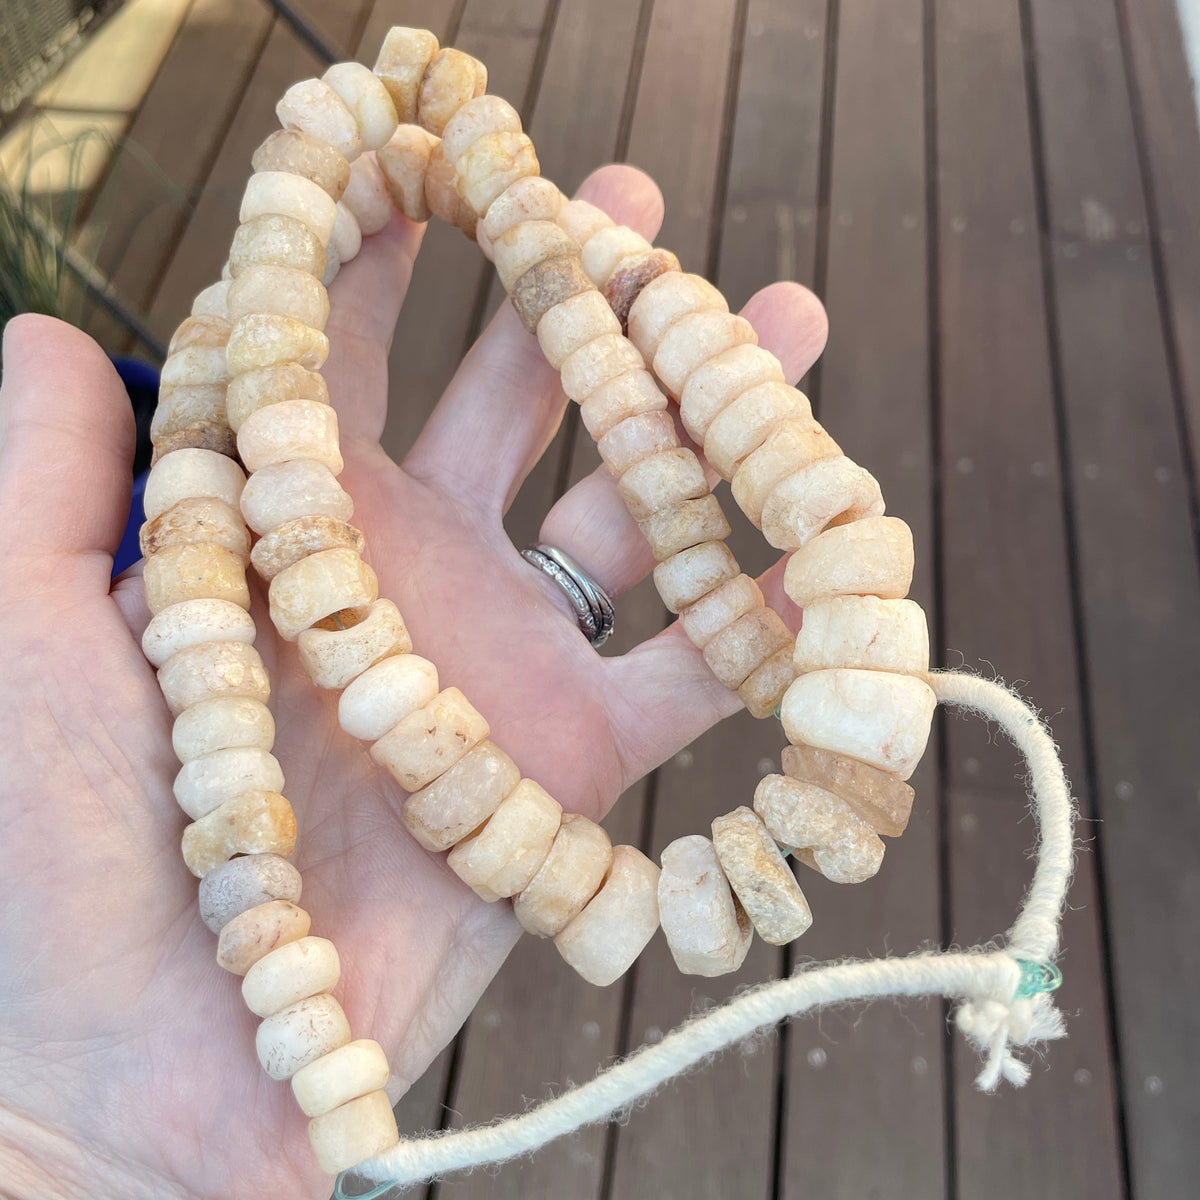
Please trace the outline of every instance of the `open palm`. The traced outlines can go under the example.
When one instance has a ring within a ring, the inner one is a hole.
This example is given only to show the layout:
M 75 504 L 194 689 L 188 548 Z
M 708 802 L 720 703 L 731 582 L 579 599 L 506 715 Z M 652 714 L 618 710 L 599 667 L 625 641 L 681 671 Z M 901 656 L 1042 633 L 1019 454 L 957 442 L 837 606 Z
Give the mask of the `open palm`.
M 137 572 L 110 590 L 111 556 L 127 506 L 132 433 L 122 390 L 101 351 L 79 332 L 42 317 L 10 324 L 0 407 L 0 729 L 0 1189 L 43 1195 L 255 1197 L 328 1195 L 288 1089 L 264 1076 L 253 1055 L 254 1017 L 243 1007 L 235 980 L 215 965 L 213 937 L 196 915 L 195 884 L 178 855 L 184 817 L 173 801 L 170 718 L 137 641 L 147 618 Z M 418 652 L 437 662 L 443 686 L 459 685 L 491 723 L 493 738 L 568 809 L 597 819 L 631 783 L 738 706 L 676 628 L 617 658 L 599 658 L 581 635 L 552 583 L 522 560 L 502 529 L 502 513 L 558 425 L 565 403 L 556 376 L 506 305 L 465 361 L 408 458 L 398 467 L 378 445 L 387 407 L 386 351 L 422 232 L 398 216 L 334 282 L 327 377 L 341 426 L 345 476 L 381 587 L 402 609 Z M 397 815 L 403 793 L 336 724 L 336 695 L 314 690 L 262 615 L 258 646 L 272 675 L 277 747 L 301 833 L 296 856 L 314 932 L 336 941 L 343 965 L 338 992 L 356 1035 L 379 1039 L 393 1065 L 395 1097 L 451 1038 L 519 934 L 509 904 L 485 904 L 409 837 Z M 654 565 L 609 476 L 600 471 L 567 494 L 548 516 L 542 537 L 579 558 L 616 597 Z M 793 379 L 809 367 L 824 343 L 824 315 L 812 295 L 781 284 L 758 294 L 746 312 Z M 583 194 L 651 237 L 662 217 L 659 193 L 643 174 L 614 166 L 592 176 Z

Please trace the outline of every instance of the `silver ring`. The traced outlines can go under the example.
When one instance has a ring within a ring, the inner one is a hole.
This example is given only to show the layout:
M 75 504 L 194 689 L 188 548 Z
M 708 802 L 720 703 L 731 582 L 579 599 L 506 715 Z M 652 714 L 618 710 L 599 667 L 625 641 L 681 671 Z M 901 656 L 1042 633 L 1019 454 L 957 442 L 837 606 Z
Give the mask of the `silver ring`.
M 611 599 L 602 587 L 572 558 L 553 546 L 538 543 L 525 548 L 520 552 L 523 558 L 552 578 L 568 597 L 575 612 L 577 624 L 592 646 L 598 650 L 606 642 L 613 631 L 615 623 L 615 611 Z

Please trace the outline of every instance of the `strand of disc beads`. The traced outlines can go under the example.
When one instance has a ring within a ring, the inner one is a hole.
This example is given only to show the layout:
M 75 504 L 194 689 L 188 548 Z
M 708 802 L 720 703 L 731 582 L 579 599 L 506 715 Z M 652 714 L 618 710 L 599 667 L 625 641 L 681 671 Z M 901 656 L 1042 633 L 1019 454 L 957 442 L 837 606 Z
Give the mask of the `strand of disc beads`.
M 911 532 L 885 511 L 876 480 L 844 456 L 745 322 L 704 279 L 681 272 L 676 258 L 539 177 L 535 151 L 511 105 L 486 94 L 484 65 L 420 30 L 392 29 L 374 70 L 349 62 L 289 88 L 277 108 L 282 127 L 256 150 L 224 279 L 203 292 L 171 341 L 163 372 L 141 538 L 150 621 L 142 641 L 174 718 L 175 798 L 188 816 L 182 855 L 200 882 L 200 910 L 259 1024 L 257 1056 L 273 1079 L 290 1079 L 322 1167 L 336 1173 L 396 1143 L 385 1054 L 374 1040 L 356 1039 L 336 998 L 340 961 L 333 943 L 311 933 L 292 854 L 297 824 L 286 797 L 245 573 L 248 561 L 269 584 L 270 618 L 317 687 L 339 690 L 338 721 L 407 792 L 402 818 L 412 835 L 487 901 L 511 897 L 523 928 L 554 941 L 562 956 L 589 981 L 604 986 L 622 976 L 661 924 L 680 970 L 710 977 L 739 967 L 753 934 L 782 945 L 806 931 L 812 916 L 780 845 L 834 881 L 857 882 L 879 869 L 885 836 L 903 832 L 913 800 L 905 781 L 925 748 L 933 706 L 924 615 L 906 596 L 912 573 Z M 326 285 L 395 207 L 417 222 L 436 214 L 474 236 L 495 264 L 517 312 L 554 366 L 655 554 L 658 591 L 718 678 L 760 718 L 778 710 L 790 742 L 781 773 L 761 780 L 753 802 L 713 821 L 711 839 L 696 835 L 670 844 L 659 866 L 558 803 L 489 738 L 489 722 L 414 649 L 398 608 L 379 594 L 341 473 L 337 420 L 319 370 L 328 354 Z M 770 544 L 792 554 L 784 586 L 805 616 L 796 641 L 724 544 L 729 528 L 697 455 L 679 443 L 667 398 L 678 402 L 684 426 Z

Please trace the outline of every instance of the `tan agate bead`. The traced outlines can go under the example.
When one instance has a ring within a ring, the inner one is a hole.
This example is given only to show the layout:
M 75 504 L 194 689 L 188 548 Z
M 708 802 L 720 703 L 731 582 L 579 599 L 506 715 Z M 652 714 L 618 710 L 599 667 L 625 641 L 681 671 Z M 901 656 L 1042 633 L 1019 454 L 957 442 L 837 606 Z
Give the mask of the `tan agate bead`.
M 756 582 L 744 574 L 738 574 L 735 578 L 723 583 L 683 610 L 680 615 L 680 624 L 694 645 L 702 650 L 718 634 L 740 617 L 764 605 L 764 598 Z
M 475 238 L 478 216 L 457 191 L 455 168 L 445 156 L 439 140 L 431 150 L 424 183 L 425 201 L 431 213 L 447 224 L 460 229 L 468 238 Z
M 492 244 L 508 231 L 525 222 L 555 221 L 566 199 L 554 183 L 540 176 L 526 176 L 515 181 L 499 196 L 494 200 L 481 224 Z M 482 102 L 482 97 L 460 110 L 460 116 L 468 107 Z M 572 244 L 578 254 L 578 243 L 571 239 Z
M 747 807 L 742 806 L 713 821 L 712 830 L 713 845 L 722 870 L 759 936 L 770 945 L 785 945 L 802 935 L 812 924 L 811 909 L 778 847 L 759 817 Z
M 458 108 L 446 123 L 441 135 L 444 153 L 449 161 L 455 165 L 464 152 L 481 137 L 491 133 L 510 132 L 522 132 L 520 116 L 510 103 L 498 96 L 480 94 L 468 100 Z
M 751 610 L 731 623 L 709 640 L 703 648 L 705 660 L 716 678 L 730 689 L 737 689 L 755 669 L 780 650 L 791 651 L 792 637 L 785 623 L 773 609 L 763 606 Z
M 298 936 L 282 936 L 272 944 L 263 946 L 245 970 L 234 972 L 245 976 L 241 988 L 243 999 L 250 1011 L 261 1017 L 268 1017 L 301 1000 L 333 989 L 340 977 L 340 960 L 334 944 L 326 938 L 307 936 L 307 930 Z M 258 911 L 253 909 L 235 920 L 241 921 Z M 293 930 L 286 928 L 283 934 L 290 935 Z
M 653 360 L 663 336 L 674 323 L 687 314 L 705 311 L 728 312 L 727 302 L 719 290 L 700 276 L 669 271 L 648 283 L 630 308 L 628 319 L 628 335 L 648 363 Z
M 618 266 L 625 260 L 641 258 L 652 253 L 653 247 L 644 237 L 627 226 L 611 225 L 598 230 L 587 240 L 582 249 L 582 259 L 585 271 L 600 291 L 604 292 Z
M 261 578 L 269 582 L 280 572 L 308 555 L 329 549 L 344 548 L 362 556 L 365 549 L 365 539 L 361 531 L 343 521 L 323 515 L 314 515 L 287 522 L 274 528 L 257 541 L 251 555 L 251 562 Z
M 349 1043 L 316 1060 L 292 1075 L 291 1085 L 294 1096 L 302 1111 L 309 1117 L 320 1116 L 356 1098 L 384 1088 L 391 1073 L 385 1053 L 376 1041 L 361 1039 Z
M 173 717 L 177 717 L 183 710 L 201 701 L 228 696 L 241 696 L 267 703 L 270 692 L 268 677 L 260 656 L 253 646 L 240 641 L 211 641 L 182 648 L 170 657 L 158 671 L 158 683 Z
M 416 123 L 419 90 L 428 65 L 438 50 L 438 40 L 433 34 L 425 30 L 396 26 L 389 30 L 383 41 L 373 70 L 390 94 L 400 125 L 411 125 Z
M 712 420 L 704 439 L 705 457 L 723 479 L 731 479 L 738 467 L 747 456 L 758 450 L 786 417 L 812 417 L 808 399 L 799 391 L 784 384 L 765 383 L 743 392 Z
M 254 218 L 244 217 L 233 238 L 229 258 L 229 267 L 233 280 L 253 265 L 274 265 L 301 270 L 319 279 L 323 275 L 326 264 L 325 244 L 336 220 L 336 204 L 330 199 L 332 211 L 326 214 L 323 209 L 319 225 L 327 231 L 321 237 L 303 220 L 291 215 L 268 211 Z
M 401 124 L 387 143 L 376 152 L 376 161 L 382 172 L 393 202 L 406 217 L 417 222 L 426 222 L 431 214 L 425 193 L 425 181 L 433 148 L 439 143 L 436 137 L 418 126 L 411 124 Z
M 490 734 L 490 726 L 458 688 L 446 688 L 428 704 L 408 715 L 369 748 L 371 756 L 408 792 L 415 792 L 431 783 L 449 769 Z
M 275 576 L 269 586 L 269 604 L 271 619 L 281 637 L 288 641 L 295 641 L 300 633 L 339 610 L 369 605 L 379 597 L 375 572 L 354 551 L 346 549 L 330 549 L 307 556 Z
M 234 326 L 226 351 L 230 373 L 236 375 L 260 368 L 291 362 L 312 370 L 319 370 L 328 356 L 330 342 L 323 332 L 292 318 L 268 313 L 257 313 L 241 317 Z
M 164 361 L 160 375 L 160 383 L 165 386 L 226 384 L 229 378 L 223 345 L 189 345 L 169 353 Z
M 203 289 L 196 297 L 192 304 L 191 315 L 226 316 L 229 280 L 221 280 Z
M 533 877 L 513 900 L 514 913 L 524 930 L 540 937 L 555 937 L 584 907 L 598 891 L 612 864 L 612 847 L 607 833 L 598 825 L 579 814 L 563 814 L 561 823 L 546 858 Z
M 415 121 L 434 135 L 441 136 L 448 121 L 467 101 L 484 93 L 487 85 L 487 70 L 483 63 L 464 52 L 451 48 L 442 48 L 433 55 L 424 72 L 419 89 Z
M 310 1120 L 308 1130 L 309 1139 L 319 1164 L 326 1173 L 335 1175 L 398 1144 L 399 1136 L 391 1103 L 385 1091 L 377 1090 L 358 1097 Z
M 545 260 L 562 256 L 578 256 L 578 245 L 551 220 L 522 221 L 491 241 L 492 257 L 504 289 L 510 293 L 519 279 L 529 270 Z
M 168 344 L 168 357 L 177 352 L 194 346 L 216 348 L 224 346 L 227 341 L 231 327 L 231 323 L 225 313 L 211 316 L 189 316 L 175 330 Z
M 339 1003 L 329 993 L 321 993 L 300 1000 L 265 1018 L 260 1024 L 255 1038 L 256 1050 L 261 1066 L 273 1080 L 289 1080 L 297 1071 L 349 1042 L 351 1036 L 348 1020 Z
M 184 448 L 164 456 L 151 470 L 146 481 L 143 503 L 146 520 L 151 521 L 181 501 L 197 497 L 212 497 L 237 509 L 246 479 L 245 473 L 233 460 L 216 452 L 195 448 Z
M 613 428 L 632 417 L 665 410 L 669 399 L 658 387 L 649 371 L 640 367 L 623 374 L 594 390 L 580 406 L 580 416 L 590 435 L 598 441 Z
M 711 495 L 681 502 L 678 506 L 662 510 L 638 522 L 639 526 L 649 545 L 656 561 L 660 562 L 684 550 L 708 541 L 722 541 L 730 535 L 731 529 L 716 497 Z
M 581 403 L 600 387 L 632 370 L 644 369 L 643 361 L 637 350 L 629 340 L 619 333 L 609 333 L 596 338 L 575 350 L 563 362 L 561 368 L 563 390 L 569 398 Z
M 539 174 L 540 167 L 532 141 L 526 134 L 511 131 L 487 134 L 477 139 L 462 153 L 455 164 L 455 186 L 462 198 L 478 217 L 485 215 L 491 203 L 518 179 Z
M 805 608 L 802 628 L 797 637 L 794 658 L 796 672 L 842 667 L 923 674 L 929 671 L 929 639 L 925 614 L 915 602 L 904 599 L 883 599 L 873 596 L 845 596 L 816 602 Z
M 322 375 L 290 362 L 257 369 L 240 375 L 229 383 L 226 401 L 229 423 L 235 434 L 252 413 L 265 406 L 288 400 L 310 400 L 323 403 L 329 403 L 328 389 Z
M 260 217 L 270 216 L 290 218 L 308 229 L 322 246 L 328 241 L 336 215 L 336 203 L 319 185 L 304 177 L 283 172 L 265 171 L 251 176 L 246 185 L 239 211 L 239 220 L 244 226 Z M 234 256 L 231 251 L 230 266 L 234 278 L 239 273 L 234 266 Z M 294 266 L 298 263 L 283 263 Z
M 717 587 L 739 575 L 738 563 L 723 541 L 708 541 L 681 551 L 661 562 L 654 569 L 653 576 L 655 585 L 664 604 L 670 612 L 677 614 Z
M 563 959 L 588 982 L 598 986 L 607 986 L 622 976 L 639 956 L 659 926 L 657 890 L 660 871 L 655 864 L 633 846 L 619 845 L 613 848 L 612 863 L 601 889 L 555 938 L 555 945 Z
M 664 848 L 661 857 L 662 870 L 658 885 L 658 903 L 663 932 L 674 961 L 681 973 L 709 977 L 724 975 L 737 970 L 745 959 L 752 941 L 753 931 L 748 917 L 735 898 L 722 869 L 711 841 L 701 835 L 691 835 L 677 839 Z
M 686 314 L 677 319 L 661 336 L 653 357 L 653 371 L 665 390 L 674 398 L 678 398 L 689 374 L 711 358 L 736 345 L 757 343 L 757 336 L 751 324 L 744 318 L 728 312 L 710 309 Z
M 236 857 L 216 867 L 201 879 L 198 890 L 199 910 L 202 919 L 211 932 L 218 933 L 239 914 L 273 900 L 282 900 L 296 904 L 301 897 L 302 881 L 300 873 L 290 862 L 276 854 L 256 853 Z
M 924 752 L 937 699 L 927 683 L 912 676 L 865 670 L 834 669 L 814 671 L 800 676 L 788 689 L 781 703 L 781 720 L 789 741 L 849 755 L 905 780 L 911 776 Z
M 818 461 L 793 473 L 776 486 L 763 506 L 762 529 L 765 538 L 771 545 L 783 550 L 798 549 L 827 527 L 883 515 L 884 503 L 878 483 L 870 473 L 843 455 Z
M 232 747 L 213 751 L 183 764 L 174 781 L 173 791 L 178 804 L 189 817 L 196 819 L 205 816 L 227 800 L 250 790 L 282 792 L 284 784 L 284 776 L 278 760 L 266 750 L 255 747 Z
M 250 609 L 250 598 L 243 559 L 216 543 L 198 543 L 167 546 L 145 561 L 143 575 L 144 592 L 146 604 L 152 614 L 157 614 L 170 607 L 190 600 L 206 598 L 228 601 L 246 610 Z
M 329 66 L 321 80 L 335 92 L 352 115 L 360 133 L 362 146 L 365 151 L 377 150 L 388 141 L 397 127 L 398 119 L 395 105 L 384 83 L 368 68 L 358 62 L 342 62 Z
M 295 847 L 297 832 L 295 816 L 286 798 L 279 793 L 264 791 L 248 791 L 226 801 L 216 809 L 186 827 L 182 839 L 182 851 L 185 864 L 194 875 L 202 877 L 234 856 L 267 853 L 285 857 L 291 854 Z
M 676 507 L 685 500 L 696 499 L 708 494 L 710 489 L 701 464 L 690 449 L 679 447 L 654 454 L 631 467 L 618 481 L 618 490 L 635 520 L 642 520 L 664 509 Z
M 329 315 L 329 301 L 327 293 L 320 281 L 304 270 L 272 264 L 256 264 L 245 269 L 229 285 L 228 310 L 231 323 L 258 312 L 287 317 L 318 330 L 323 330 Z
M 787 595 L 800 607 L 805 608 L 820 600 L 840 595 L 870 594 L 889 599 L 906 597 L 911 584 L 914 567 L 912 531 L 904 521 L 894 517 L 874 516 L 826 530 L 814 537 L 791 557 L 785 570 L 784 585 Z
M 653 455 L 674 449 L 680 445 L 672 417 L 666 411 L 653 411 L 630 417 L 614 426 L 596 442 L 602 459 L 613 475 L 619 478 L 635 465 Z
M 200 597 L 163 609 L 152 618 L 142 635 L 142 649 L 147 658 L 156 668 L 160 668 L 175 654 L 188 647 L 208 642 L 240 642 L 252 645 L 256 635 L 255 623 L 245 608 L 227 600 Z
M 491 740 L 484 740 L 431 783 L 410 795 L 403 803 L 402 818 L 410 833 L 425 849 L 435 853 L 447 850 L 468 836 L 492 816 L 502 801 L 520 782 L 520 772 L 513 760 Z
M 298 129 L 276 130 L 257 148 L 251 159 L 254 172 L 269 171 L 283 172 L 304 177 L 317 184 L 336 202 L 341 198 L 349 181 L 350 164 L 343 155 L 325 140 Z
M 374 159 L 370 157 L 361 157 L 352 164 L 350 183 L 340 203 L 354 216 L 362 236 L 370 236 L 382 230 L 389 222 L 393 209 L 391 195 L 384 175 Z
M 276 115 L 284 129 L 295 129 L 308 133 L 325 141 L 349 161 L 353 161 L 364 150 L 364 140 L 355 116 L 328 82 L 315 78 L 301 81 L 289 87 L 276 105 Z
M 606 300 L 621 323 L 623 330 L 627 329 L 629 313 L 633 304 L 645 286 L 660 275 L 670 271 L 679 272 L 681 268 L 678 258 L 669 251 L 653 248 L 645 253 L 632 255 L 620 260 L 612 271 L 603 290 Z
M 339 614 L 342 624 L 341 629 L 322 623 L 301 633 L 297 640 L 300 663 L 314 684 L 322 688 L 344 688 L 356 677 L 375 663 L 390 656 L 412 651 L 412 642 L 399 610 L 391 600 L 380 599 L 365 608 Z M 346 617 L 359 618 L 347 624 Z
M 620 335 L 622 328 L 600 292 L 591 289 L 568 299 L 550 309 L 539 321 L 536 331 L 540 347 L 548 362 L 556 369 L 561 369 L 568 357 L 592 341 L 608 335 Z M 645 370 L 640 360 L 636 365 L 638 370 Z
M 370 667 L 347 685 L 338 702 L 338 718 L 341 728 L 350 735 L 363 740 L 374 741 L 411 713 L 431 702 L 439 691 L 438 672 L 433 663 L 418 655 L 407 653 L 386 658 Z
M 482 899 L 491 902 L 514 895 L 527 886 L 546 859 L 562 820 L 562 806 L 538 784 L 528 779 L 521 779 L 478 832 L 458 843 L 449 853 L 446 864 Z
M 791 639 L 789 634 L 788 643 L 759 664 L 736 689 L 739 697 L 752 716 L 757 719 L 764 719 L 773 715 L 780 704 L 784 694 L 794 679 L 796 673 L 793 665 Z
M 342 471 L 344 464 L 340 450 L 337 417 L 332 405 L 309 400 L 281 401 L 251 414 L 242 424 L 238 433 L 238 452 L 247 470 L 253 472 L 269 466 L 297 459 L 310 460 L 324 464 L 335 476 Z
M 197 448 L 214 451 L 232 458 L 236 455 L 236 437 L 223 420 L 220 424 L 196 423 L 153 440 L 152 466 L 167 454 L 183 448 Z
M 250 908 L 231 919 L 220 931 L 217 952 L 217 962 L 225 971 L 244 977 L 260 960 L 278 947 L 293 944 L 299 939 L 306 938 L 312 920 L 306 911 L 287 901 L 275 900 Z
M 842 456 L 841 448 L 811 416 L 797 416 L 780 422 L 757 448 L 742 460 L 732 478 L 731 490 L 737 503 L 756 526 L 761 525 L 763 509 L 767 500 L 779 483 L 795 472 L 817 461 Z
M 808 746 L 786 746 L 782 752 L 781 763 L 784 774 L 794 779 L 814 784 L 847 800 L 883 836 L 897 837 L 904 832 L 910 819 L 914 798 L 913 788 L 893 776 L 851 757 Z
M 557 222 L 582 248 L 597 231 L 614 225 L 612 218 L 600 208 L 583 199 L 573 199 L 563 204 L 556 217 Z
M 169 547 L 197 543 L 219 546 L 232 553 L 244 564 L 249 558 L 249 536 L 239 510 L 223 500 L 203 495 L 180 500 L 158 515 L 144 523 L 139 533 L 139 544 L 143 558 L 148 558 Z
M 269 751 L 274 744 L 275 724 L 270 710 L 259 701 L 243 697 L 223 697 L 200 702 L 186 709 L 175 719 L 172 730 L 172 745 L 177 757 L 185 764 L 219 750 L 237 747 L 252 747 Z
M 582 268 L 577 252 L 550 258 L 535 264 L 517 279 L 510 290 L 510 298 L 514 309 L 527 331 L 534 333 L 545 314 L 569 298 L 593 289 Z
M 197 424 L 220 426 L 226 422 L 226 404 L 227 384 L 223 383 L 161 385 L 158 404 L 151 422 L 150 432 L 152 440 L 156 442 L 170 434 Z
M 280 525 L 309 516 L 323 515 L 346 521 L 353 515 L 353 500 L 341 487 L 336 478 L 324 464 L 309 460 L 293 460 L 264 468 L 254 473 L 247 483 L 242 495 L 242 512 L 250 528 L 261 535 Z

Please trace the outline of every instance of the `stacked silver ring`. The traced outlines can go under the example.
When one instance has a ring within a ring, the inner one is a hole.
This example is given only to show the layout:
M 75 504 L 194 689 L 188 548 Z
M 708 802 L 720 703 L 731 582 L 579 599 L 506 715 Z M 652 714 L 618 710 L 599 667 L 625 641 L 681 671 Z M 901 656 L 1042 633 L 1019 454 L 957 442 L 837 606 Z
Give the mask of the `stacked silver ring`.
M 611 599 L 602 587 L 577 563 L 565 553 L 552 546 L 540 543 L 525 548 L 520 552 L 523 558 L 552 578 L 568 597 L 575 611 L 578 626 L 594 648 L 599 649 L 611 635 L 615 622 L 615 611 Z

